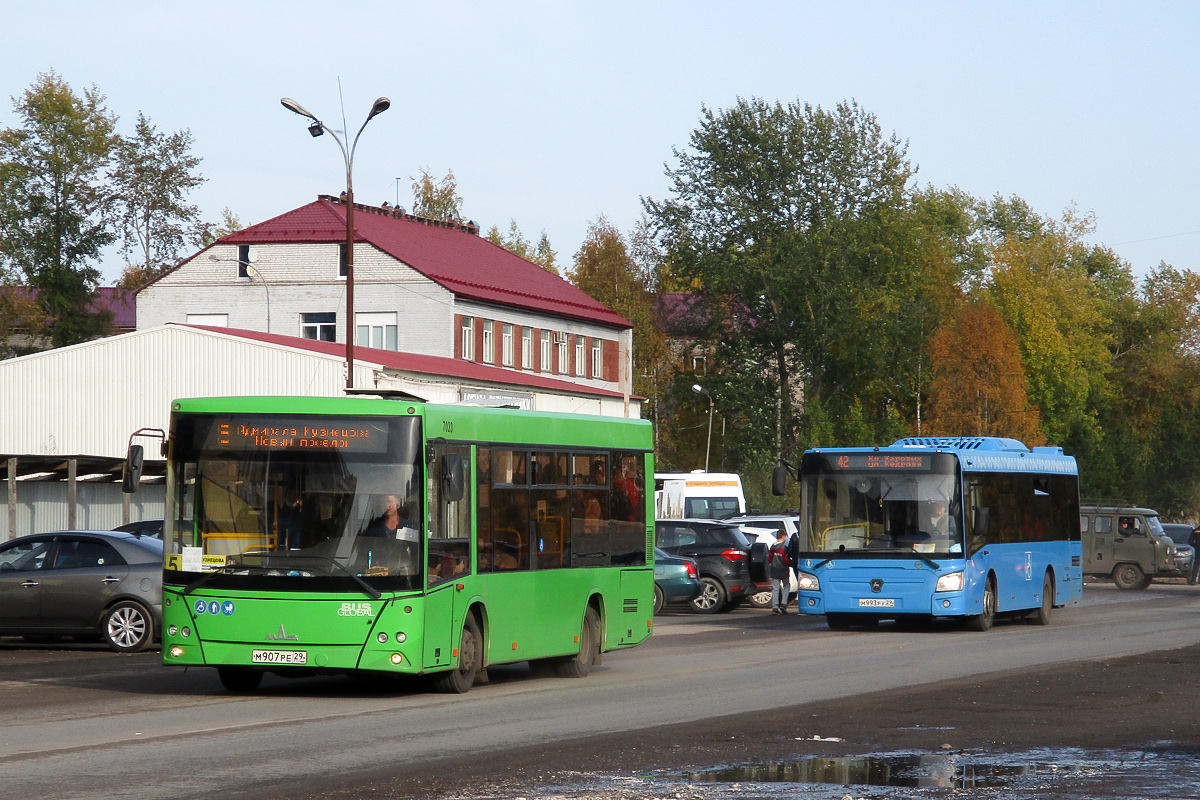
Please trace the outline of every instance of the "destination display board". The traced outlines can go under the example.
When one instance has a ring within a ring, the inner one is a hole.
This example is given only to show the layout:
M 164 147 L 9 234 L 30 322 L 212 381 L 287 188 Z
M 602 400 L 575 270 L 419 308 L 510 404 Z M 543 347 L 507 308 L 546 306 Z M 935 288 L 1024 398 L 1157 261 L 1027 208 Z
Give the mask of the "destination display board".
M 337 451 L 353 453 L 381 454 L 389 451 L 389 426 L 386 421 L 367 419 L 360 417 L 308 417 L 254 415 L 250 416 L 225 416 L 215 419 L 205 443 L 205 451 L 237 450 L 244 451 L 262 450 L 290 452 Z

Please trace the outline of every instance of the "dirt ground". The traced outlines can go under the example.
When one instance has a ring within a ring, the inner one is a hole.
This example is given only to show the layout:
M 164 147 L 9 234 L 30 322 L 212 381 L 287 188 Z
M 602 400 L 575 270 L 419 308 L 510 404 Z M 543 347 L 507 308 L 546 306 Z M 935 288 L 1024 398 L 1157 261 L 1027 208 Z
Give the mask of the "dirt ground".
M 1105 661 L 1052 666 L 1015 676 L 999 675 L 791 707 L 749 718 L 744 715 L 696 724 L 678 724 L 641 732 L 629 732 L 428 764 L 395 773 L 375 775 L 354 787 L 323 787 L 310 796 L 323 798 L 484 796 L 537 797 L 537 787 L 558 781 L 564 773 L 636 773 L 654 770 L 715 767 L 719 765 L 900 751 L 979 750 L 987 752 L 1010 752 L 1043 747 L 1151 749 L 1168 747 L 1176 752 L 1200 754 L 1200 650 L 1199 646 Z

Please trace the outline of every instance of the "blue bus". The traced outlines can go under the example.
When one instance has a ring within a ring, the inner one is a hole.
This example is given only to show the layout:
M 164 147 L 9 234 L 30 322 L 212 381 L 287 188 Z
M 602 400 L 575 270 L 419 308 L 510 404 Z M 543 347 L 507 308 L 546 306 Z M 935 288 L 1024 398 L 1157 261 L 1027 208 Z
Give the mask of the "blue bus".
M 887 447 L 826 448 L 807 450 L 797 471 L 802 491 L 797 604 L 802 613 L 823 614 L 833 630 L 890 618 L 901 622 L 963 617 L 972 630 L 988 631 L 997 615 L 1024 616 L 1036 624 L 1048 624 L 1052 608 L 1078 601 L 1082 593 L 1080 510 L 1077 462 L 1057 447 L 1028 447 L 1013 439 L 984 437 L 904 438 Z M 782 464 L 775 471 L 774 490 L 783 492 L 789 468 Z

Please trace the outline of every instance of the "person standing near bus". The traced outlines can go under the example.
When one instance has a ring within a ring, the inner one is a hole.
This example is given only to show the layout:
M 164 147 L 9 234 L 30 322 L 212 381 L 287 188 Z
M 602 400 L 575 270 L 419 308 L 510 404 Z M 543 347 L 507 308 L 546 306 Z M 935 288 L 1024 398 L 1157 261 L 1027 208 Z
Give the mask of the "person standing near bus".
M 772 614 L 784 614 L 789 600 L 789 594 L 792 562 L 787 553 L 786 536 L 784 530 L 779 530 L 776 535 L 776 543 L 771 547 L 768 557 L 769 573 L 772 586 Z
M 1192 565 L 1188 580 L 1188 585 L 1196 585 L 1200 574 L 1200 527 L 1196 527 L 1189 536 L 1188 543 L 1193 548 L 1194 553 Z

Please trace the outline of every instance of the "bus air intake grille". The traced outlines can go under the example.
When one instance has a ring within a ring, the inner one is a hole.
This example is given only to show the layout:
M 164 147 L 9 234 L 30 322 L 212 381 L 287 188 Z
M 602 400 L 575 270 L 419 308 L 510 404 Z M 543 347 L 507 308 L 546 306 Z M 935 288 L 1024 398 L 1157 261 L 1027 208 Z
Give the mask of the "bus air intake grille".
M 1081 566 L 1081 556 L 1073 555 L 1071 561 L 1071 567 L 1077 567 Z
M 637 598 L 625 598 L 623 602 L 623 609 L 625 613 L 637 613 L 638 611 L 639 603 Z

